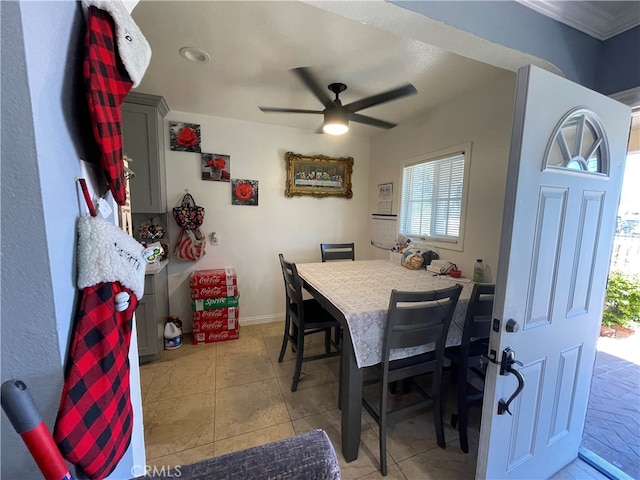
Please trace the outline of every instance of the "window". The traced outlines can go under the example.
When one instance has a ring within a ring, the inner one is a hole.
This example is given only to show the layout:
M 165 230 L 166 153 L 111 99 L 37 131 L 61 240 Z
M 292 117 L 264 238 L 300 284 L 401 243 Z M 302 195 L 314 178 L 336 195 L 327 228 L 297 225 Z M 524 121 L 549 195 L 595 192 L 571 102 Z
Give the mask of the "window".
M 467 156 L 468 149 L 463 150 L 457 149 L 420 159 L 416 162 L 408 163 L 403 167 L 402 190 L 400 217 L 400 233 L 410 237 L 428 240 L 436 243 L 440 242 L 451 245 L 441 245 L 445 248 L 461 250 L 464 226 L 463 222 L 466 202 L 468 161 Z

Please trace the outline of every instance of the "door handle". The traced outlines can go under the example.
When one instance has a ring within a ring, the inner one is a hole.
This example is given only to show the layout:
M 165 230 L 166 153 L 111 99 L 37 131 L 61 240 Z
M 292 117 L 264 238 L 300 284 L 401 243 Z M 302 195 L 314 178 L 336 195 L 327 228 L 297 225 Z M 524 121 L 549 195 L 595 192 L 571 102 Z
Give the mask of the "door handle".
M 500 363 L 500 375 L 504 375 L 513 374 L 518 379 L 518 386 L 509 399 L 505 401 L 504 398 L 500 399 L 498 405 L 498 415 L 503 415 L 505 412 L 512 416 L 512 412 L 508 409 L 510 405 L 517 396 L 523 391 L 525 383 L 524 378 L 521 373 L 513 367 L 515 363 L 522 366 L 523 364 L 515 359 L 515 350 L 511 347 L 506 347 L 502 354 L 502 360 Z

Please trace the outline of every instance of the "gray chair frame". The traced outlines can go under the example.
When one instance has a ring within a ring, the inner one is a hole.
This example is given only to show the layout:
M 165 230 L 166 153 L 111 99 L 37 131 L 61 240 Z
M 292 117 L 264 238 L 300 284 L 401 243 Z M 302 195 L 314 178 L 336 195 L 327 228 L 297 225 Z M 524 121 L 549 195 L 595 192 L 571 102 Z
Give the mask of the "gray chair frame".
M 299 383 L 302 363 L 340 355 L 340 347 L 331 337 L 331 329 L 340 329 L 340 323 L 314 299 L 303 300 L 302 291 L 302 282 L 298 274 L 296 265 L 284 259 L 283 254 L 278 254 L 283 274 L 286 295 L 285 318 L 285 327 L 281 349 L 278 359 L 280 364 L 283 360 L 288 342 L 292 343 L 292 348 L 296 353 L 296 363 L 290 391 L 295 392 Z M 306 356 L 304 355 L 305 337 L 318 333 L 325 333 L 325 353 Z
M 320 244 L 322 262 L 337 260 L 350 260 L 355 261 L 355 250 L 354 243 L 337 243 L 333 244 L 325 243 Z
M 422 292 L 407 292 L 392 290 L 384 333 L 381 363 L 371 368 L 378 370 L 376 378 L 364 381 L 364 386 L 380 382 L 380 390 L 376 405 L 363 396 L 363 406 L 379 425 L 380 455 L 380 469 L 383 476 L 387 474 L 386 442 L 387 426 L 427 407 L 432 407 L 438 446 L 446 448 L 443 425 L 442 386 L 442 377 L 445 343 L 451 321 L 462 287 L 457 284 L 445 289 Z M 423 397 L 422 401 L 388 410 L 388 384 L 428 373 L 433 373 L 431 396 L 416 383 L 415 388 Z M 435 350 L 426 353 L 391 361 L 390 356 L 392 350 L 425 345 L 435 343 Z
M 469 406 L 482 403 L 484 387 L 485 371 L 480 364 L 481 355 L 487 353 L 488 345 L 492 322 L 492 314 L 495 288 L 495 284 L 475 284 L 470 299 L 466 315 L 461 345 L 449 347 L 445 350 L 445 355 L 451 362 L 452 380 L 456 383 L 457 413 L 452 415 L 451 424 L 455 429 L 457 423 L 461 450 L 467 454 L 469 450 L 467 429 Z

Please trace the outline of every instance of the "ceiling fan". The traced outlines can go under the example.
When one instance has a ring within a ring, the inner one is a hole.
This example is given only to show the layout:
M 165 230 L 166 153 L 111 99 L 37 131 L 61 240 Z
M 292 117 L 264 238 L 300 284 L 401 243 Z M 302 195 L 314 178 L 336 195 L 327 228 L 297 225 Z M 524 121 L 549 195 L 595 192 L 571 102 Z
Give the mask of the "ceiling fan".
M 348 88 L 344 83 L 331 83 L 327 88 L 335 94 L 335 99 L 331 99 L 311 73 L 307 67 L 300 67 L 292 70 L 320 101 L 324 106 L 325 110 L 316 110 L 270 107 L 259 107 L 261 111 L 269 113 L 275 112 L 286 113 L 324 114 L 324 122 L 321 131 L 335 135 L 347 133 L 349 121 L 356 122 L 387 129 L 394 128 L 396 124 L 356 113 L 361 110 L 417 93 L 415 87 L 408 83 L 399 87 L 344 105 L 340 101 L 339 94 Z

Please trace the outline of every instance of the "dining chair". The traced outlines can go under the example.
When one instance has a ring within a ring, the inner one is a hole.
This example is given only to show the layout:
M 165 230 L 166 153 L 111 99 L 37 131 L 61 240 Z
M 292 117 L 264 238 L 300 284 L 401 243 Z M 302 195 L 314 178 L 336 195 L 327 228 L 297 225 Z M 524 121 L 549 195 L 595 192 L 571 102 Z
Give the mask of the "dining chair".
M 355 250 L 354 243 L 337 243 L 333 244 L 325 243 L 320 244 L 322 262 L 338 260 L 350 260 L 355 261 Z M 340 343 L 343 335 L 341 325 L 335 330 L 334 337 L 334 341 L 338 344 Z
M 281 253 L 279 255 L 284 280 L 286 301 L 285 326 L 282 344 L 278 360 L 280 364 L 283 360 L 288 342 L 291 342 L 293 350 L 296 354 L 295 370 L 292 379 L 291 391 L 295 392 L 299 383 L 302 363 L 340 355 L 340 349 L 337 343 L 331 339 L 331 330 L 341 326 L 338 321 L 314 299 L 303 299 L 302 290 L 302 283 L 297 271 L 295 263 L 286 261 Z M 325 333 L 325 353 L 305 356 L 305 337 L 319 333 Z
M 438 445 L 442 448 L 446 447 L 443 425 L 442 388 L 442 373 L 446 338 L 452 318 L 462 287 L 458 284 L 445 289 L 419 292 L 411 292 L 392 290 L 384 332 L 381 363 L 372 367 L 375 373 L 374 378 L 364 380 L 363 385 L 379 384 L 378 398 L 371 401 L 363 394 L 363 406 L 379 425 L 380 457 L 380 469 L 383 476 L 387 475 L 386 434 L 388 425 L 427 407 L 432 407 Z M 389 409 L 388 388 L 389 383 L 411 379 L 416 389 L 422 397 L 419 401 Z M 395 360 L 389 359 L 393 350 L 420 346 L 434 344 L 434 350 Z M 414 381 L 413 377 L 429 373 L 433 374 L 430 394 Z
M 445 357 L 451 361 L 452 379 L 456 384 L 457 414 L 452 414 L 451 424 L 455 429 L 456 423 L 459 433 L 460 447 L 463 452 L 469 453 L 467 430 L 469 406 L 482 402 L 484 386 L 485 370 L 480 363 L 481 355 L 487 353 L 489 339 L 492 321 L 492 312 L 495 288 L 495 284 L 475 284 L 473 288 L 464 322 L 461 345 L 445 348 Z
M 337 260 L 355 260 L 355 252 L 354 243 L 335 243 L 337 244 L 322 243 L 320 245 L 322 262 Z

